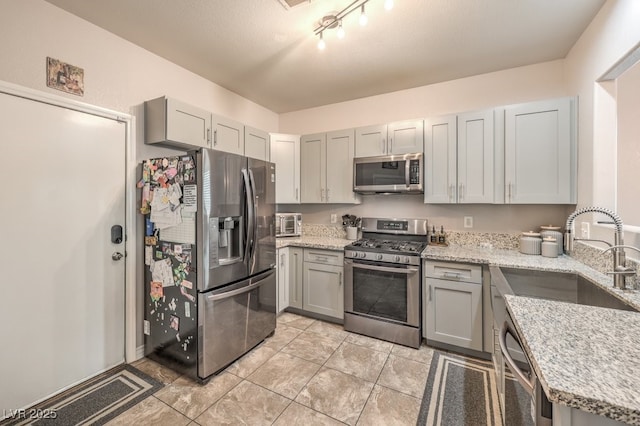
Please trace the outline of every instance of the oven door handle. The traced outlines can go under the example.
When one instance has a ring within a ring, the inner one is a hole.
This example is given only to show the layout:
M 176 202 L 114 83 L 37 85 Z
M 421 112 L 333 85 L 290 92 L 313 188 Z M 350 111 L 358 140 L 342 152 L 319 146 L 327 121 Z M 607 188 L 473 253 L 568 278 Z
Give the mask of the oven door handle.
M 419 272 L 419 268 L 415 267 L 397 268 L 380 266 L 358 263 L 351 261 L 345 261 L 345 263 L 351 264 L 355 268 L 365 269 L 379 271 L 388 272 L 392 272 L 404 274 L 410 274 Z
M 522 346 L 516 334 L 506 321 L 505 321 L 501 328 L 499 336 L 499 345 L 504 359 L 514 376 L 523 387 L 528 394 L 533 397 L 534 391 L 534 380 L 530 378 L 518 368 L 508 351 L 506 340 L 507 333 L 509 334 Z

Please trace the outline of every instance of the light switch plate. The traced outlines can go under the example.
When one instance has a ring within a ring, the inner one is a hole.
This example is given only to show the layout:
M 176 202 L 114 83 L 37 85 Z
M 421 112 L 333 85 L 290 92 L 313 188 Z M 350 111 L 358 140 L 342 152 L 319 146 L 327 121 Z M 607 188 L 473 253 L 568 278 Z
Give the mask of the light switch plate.
M 473 217 L 469 216 L 465 216 L 464 219 L 464 228 L 472 228 L 473 226 Z
M 331 223 L 337 223 L 337 214 L 331 214 L 331 215 L 330 219 Z
M 581 238 L 585 239 L 589 239 L 590 237 L 590 229 L 589 222 L 581 222 Z

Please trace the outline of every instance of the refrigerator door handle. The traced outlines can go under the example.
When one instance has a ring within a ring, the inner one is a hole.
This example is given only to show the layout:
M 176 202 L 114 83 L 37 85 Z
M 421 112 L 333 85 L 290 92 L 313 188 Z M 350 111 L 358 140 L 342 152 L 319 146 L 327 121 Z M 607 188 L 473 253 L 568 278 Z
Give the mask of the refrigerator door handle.
M 249 266 L 252 259 L 252 250 L 254 235 L 254 221 L 253 196 L 251 188 L 249 175 L 246 169 L 242 169 L 242 173 L 246 198 L 248 217 L 246 224 L 246 241 L 244 257 L 245 261 Z
M 207 297 L 207 301 L 212 301 L 224 299 L 228 298 L 254 290 L 254 289 L 263 285 L 265 281 L 273 271 L 267 271 L 269 272 L 260 275 L 251 279 L 249 285 L 236 289 L 226 292 L 209 295 Z
M 255 181 L 252 169 L 250 168 L 248 169 L 249 181 L 250 185 L 252 194 L 252 199 L 253 203 L 249 206 L 253 208 L 253 215 L 249 217 L 252 221 L 253 230 L 252 241 L 257 234 L 257 207 L 258 201 L 256 196 L 256 192 Z M 251 269 L 253 272 L 254 267 L 257 242 L 253 241 L 252 247 L 252 251 L 250 255 L 252 264 Z

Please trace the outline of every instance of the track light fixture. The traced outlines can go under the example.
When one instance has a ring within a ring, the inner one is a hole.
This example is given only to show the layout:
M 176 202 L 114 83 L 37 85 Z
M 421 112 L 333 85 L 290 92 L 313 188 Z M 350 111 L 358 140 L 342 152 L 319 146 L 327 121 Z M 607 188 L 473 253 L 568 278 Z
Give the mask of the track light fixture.
M 318 48 L 319 50 L 323 50 L 326 48 L 326 44 L 323 38 L 323 32 L 320 32 L 319 35 Z
M 361 9 L 361 13 L 359 18 L 359 22 L 361 26 L 365 26 L 367 24 L 368 20 L 368 18 L 365 11 L 365 6 L 366 5 L 362 4 Z
M 339 39 L 343 39 L 345 36 L 345 31 L 343 27 L 343 19 L 356 10 L 360 10 L 359 23 L 363 26 L 367 24 L 368 20 L 365 10 L 365 5 L 371 0 L 356 0 L 352 2 L 345 8 L 339 12 L 333 12 L 329 13 L 318 22 L 318 26 L 314 30 L 314 34 L 319 36 L 318 47 L 321 51 L 327 47 L 323 37 L 325 30 L 337 28 L 336 35 Z M 387 10 L 391 10 L 394 4 L 394 0 L 384 0 L 384 8 Z

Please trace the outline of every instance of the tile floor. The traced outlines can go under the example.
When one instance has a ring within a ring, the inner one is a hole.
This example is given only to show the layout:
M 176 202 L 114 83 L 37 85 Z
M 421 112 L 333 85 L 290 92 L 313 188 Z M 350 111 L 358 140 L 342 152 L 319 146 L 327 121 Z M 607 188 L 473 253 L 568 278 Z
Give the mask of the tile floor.
M 148 359 L 139 360 L 132 365 L 166 384 L 164 388 L 111 421 L 107 425 L 219 425 L 223 424 L 278 425 L 415 425 L 433 351 L 425 345 L 418 350 L 343 331 L 342 326 L 283 312 L 278 318 L 275 334 L 204 385 L 200 385 Z

